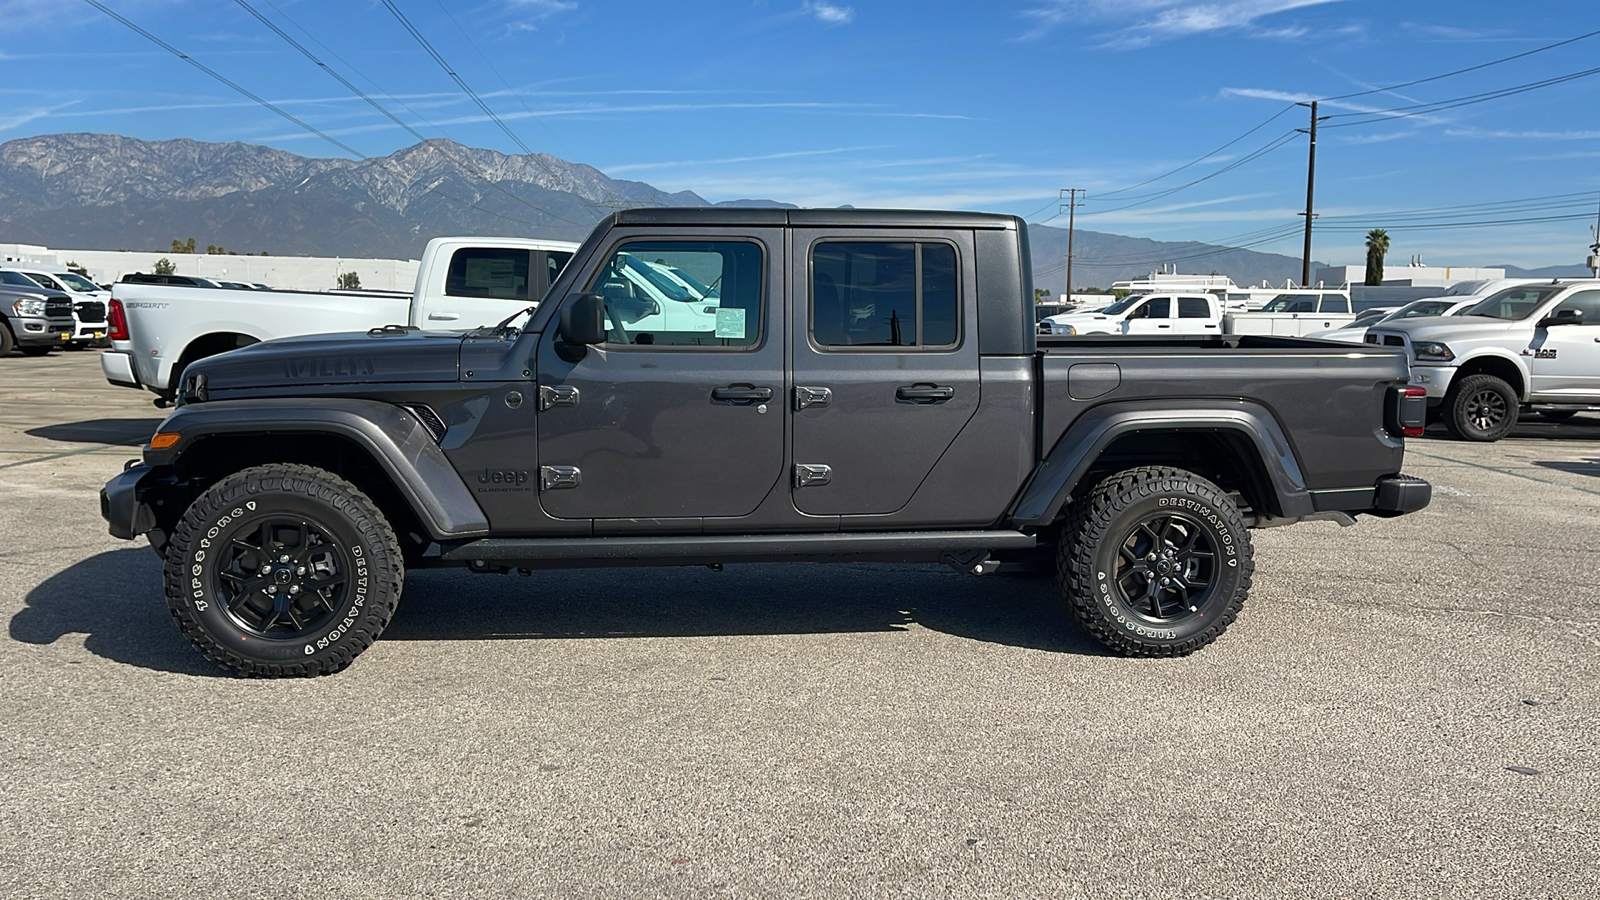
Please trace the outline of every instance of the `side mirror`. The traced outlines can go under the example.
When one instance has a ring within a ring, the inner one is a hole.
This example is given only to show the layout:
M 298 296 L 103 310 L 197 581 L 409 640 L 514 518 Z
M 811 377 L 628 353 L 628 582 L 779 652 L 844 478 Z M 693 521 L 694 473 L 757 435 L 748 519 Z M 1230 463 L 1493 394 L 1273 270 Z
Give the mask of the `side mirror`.
M 566 343 L 583 346 L 603 343 L 607 337 L 605 300 L 599 293 L 581 293 L 564 308 L 560 315 L 559 337 Z
M 1583 317 L 1582 310 L 1570 309 L 1559 309 L 1539 322 L 1539 327 L 1547 327 L 1561 325 L 1581 325 Z

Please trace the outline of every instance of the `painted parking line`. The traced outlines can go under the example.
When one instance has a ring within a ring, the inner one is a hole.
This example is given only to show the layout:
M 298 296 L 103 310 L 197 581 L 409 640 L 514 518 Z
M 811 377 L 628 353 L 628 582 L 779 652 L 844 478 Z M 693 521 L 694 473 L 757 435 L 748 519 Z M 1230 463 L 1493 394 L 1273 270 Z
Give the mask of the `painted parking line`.
M 103 444 L 95 446 L 69 451 L 35 457 L 35 458 L 0 464 L 0 470 L 17 467 L 75 456 L 99 453 L 117 448 L 117 445 L 107 444 Z M 10 453 L 32 451 L 0 451 Z M 103 455 L 112 455 L 108 453 Z

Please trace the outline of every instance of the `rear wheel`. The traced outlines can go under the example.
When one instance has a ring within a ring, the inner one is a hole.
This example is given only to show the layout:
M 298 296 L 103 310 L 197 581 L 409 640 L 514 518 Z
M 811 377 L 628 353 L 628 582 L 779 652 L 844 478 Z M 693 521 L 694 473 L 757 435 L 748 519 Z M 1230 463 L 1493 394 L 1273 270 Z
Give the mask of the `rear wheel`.
M 1506 381 L 1493 375 L 1480 374 L 1467 377 L 1453 385 L 1445 404 L 1447 410 L 1445 419 L 1452 432 L 1463 440 L 1482 442 L 1496 441 L 1504 437 L 1516 426 L 1519 410 L 1519 401 L 1516 393 Z
M 1111 649 L 1128 656 L 1181 656 L 1194 652 L 1219 637 L 1236 618 L 1247 597 L 1254 565 L 1249 535 L 1237 507 L 1217 485 L 1184 470 L 1151 467 L 1128 470 L 1109 477 L 1071 508 L 1058 553 L 1058 569 L 1063 595 L 1086 630 Z
M 353 485 L 324 470 L 302 465 L 269 465 L 242 470 L 207 490 L 189 507 L 175 529 L 166 554 L 165 577 L 168 607 L 186 638 L 207 658 L 242 675 L 274 677 L 323 675 L 342 670 L 380 635 L 397 607 L 404 567 L 396 538 L 375 504 Z

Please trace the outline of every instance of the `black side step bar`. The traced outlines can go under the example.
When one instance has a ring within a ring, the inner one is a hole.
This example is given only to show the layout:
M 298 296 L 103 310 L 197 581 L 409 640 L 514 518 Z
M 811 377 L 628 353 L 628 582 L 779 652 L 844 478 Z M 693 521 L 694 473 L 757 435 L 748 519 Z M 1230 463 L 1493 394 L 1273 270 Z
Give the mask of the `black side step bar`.
M 832 561 L 937 561 L 943 553 L 967 550 L 1027 550 L 1038 546 L 1036 536 L 1008 530 L 757 535 L 701 535 L 658 537 L 597 537 L 581 538 L 481 539 L 443 546 L 440 559 L 479 564 L 538 563 L 575 563 L 594 566 L 642 564 L 686 565 L 733 562 Z

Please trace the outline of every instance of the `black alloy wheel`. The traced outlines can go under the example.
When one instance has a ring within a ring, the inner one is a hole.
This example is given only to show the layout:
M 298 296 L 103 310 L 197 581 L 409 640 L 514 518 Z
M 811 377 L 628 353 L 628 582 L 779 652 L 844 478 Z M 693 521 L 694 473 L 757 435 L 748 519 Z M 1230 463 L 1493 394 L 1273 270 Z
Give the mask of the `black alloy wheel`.
M 1199 614 L 1210 600 L 1215 588 L 1217 551 L 1205 528 L 1193 517 L 1180 513 L 1154 513 L 1141 518 L 1130 527 L 1118 547 L 1118 561 L 1113 581 L 1122 603 L 1153 623 L 1165 625 Z
M 293 640 L 321 632 L 344 608 L 352 565 L 349 553 L 331 533 L 302 518 L 267 516 L 257 526 L 241 532 L 230 540 L 213 572 L 215 595 L 240 629 L 263 638 Z
M 1517 394 L 1505 380 L 1492 375 L 1478 374 L 1461 379 L 1453 386 L 1446 400 L 1448 410 L 1447 423 L 1454 434 L 1464 440 L 1484 442 L 1496 441 L 1506 436 L 1516 425 L 1519 412 L 1519 402 Z
M 1235 501 L 1215 484 L 1191 472 L 1169 467 L 1144 467 L 1118 472 L 1099 482 L 1087 496 L 1069 505 L 1058 548 L 1057 566 L 1062 595 L 1085 630 L 1111 650 L 1129 656 L 1185 656 L 1211 643 L 1231 625 L 1246 602 L 1253 572 L 1253 555 L 1249 534 Z

